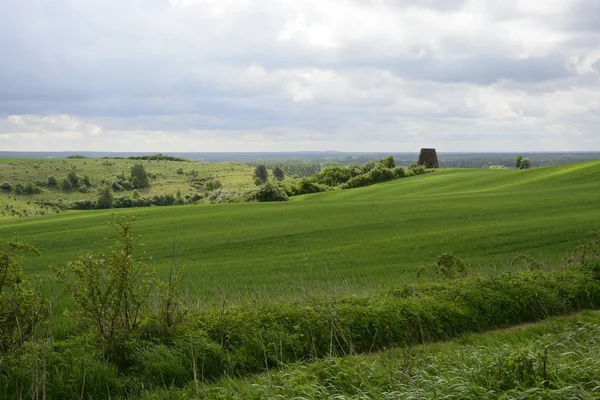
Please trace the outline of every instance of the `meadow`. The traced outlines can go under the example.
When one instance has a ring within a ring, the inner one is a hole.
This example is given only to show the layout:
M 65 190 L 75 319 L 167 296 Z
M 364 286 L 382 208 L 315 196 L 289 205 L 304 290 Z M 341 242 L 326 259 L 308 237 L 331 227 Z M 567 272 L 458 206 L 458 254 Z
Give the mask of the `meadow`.
M 158 274 L 166 272 L 173 262 L 184 268 L 186 283 L 191 292 L 205 302 L 261 297 L 277 298 L 297 294 L 337 291 L 362 291 L 397 283 L 421 281 L 436 278 L 432 273 L 417 277 L 418 269 L 425 263 L 433 262 L 439 253 L 451 251 L 470 262 L 473 270 L 479 273 L 493 273 L 511 269 L 512 258 L 526 253 L 551 267 L 573 248 L 587 240 L 590 232 L 600 226 L 599 196 L 600 161 L 575 164 L 527 170 L 505 170 L 451 169 L 361 188 L 293 197 L 290 202 L 206 205 L 118 210 L 76 211 L 41 217 L 4 220 L 0 226 L 0 237 L 8 239 L 14 236 L 39 248 L 42 256 L 26 260 L 25 271 L 44 274 L 49 273 L 48 265 L 60 266 L 93 249 L 104 249 L 111 243 L 108 225 L 114 215 L 132 214 L 137 218 L 134 227 Z

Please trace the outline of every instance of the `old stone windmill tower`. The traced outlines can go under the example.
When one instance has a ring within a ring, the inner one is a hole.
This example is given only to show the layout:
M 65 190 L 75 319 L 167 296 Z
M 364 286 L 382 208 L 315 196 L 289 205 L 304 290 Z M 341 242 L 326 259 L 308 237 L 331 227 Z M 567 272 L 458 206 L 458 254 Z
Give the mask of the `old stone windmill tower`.
M 435 148 L 421 148 L 418 160 L 418 165 L 422 165 L 428 168 L 439 168 L 439 164 Z

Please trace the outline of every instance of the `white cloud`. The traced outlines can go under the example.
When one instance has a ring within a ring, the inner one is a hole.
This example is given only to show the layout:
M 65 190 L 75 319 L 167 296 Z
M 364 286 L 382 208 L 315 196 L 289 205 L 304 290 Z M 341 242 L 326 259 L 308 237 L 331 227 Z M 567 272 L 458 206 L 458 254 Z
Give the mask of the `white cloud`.
M 225 151 L 331 149 L 348 150 L 415 150 L 426 144 L 445 150 L 600 150 L 597 128 L 600 117 L 600 54 L 597 47 L 599 7 L 586 0 L 531 1 L 425 0 L 158 0 L 122 2 L 116 0 L 56 1 L 50 6 L 39 0 L 9 0 L 6 13 L 0 14 L 0 88 L 0 138 L 3 148 L 53 150 Z

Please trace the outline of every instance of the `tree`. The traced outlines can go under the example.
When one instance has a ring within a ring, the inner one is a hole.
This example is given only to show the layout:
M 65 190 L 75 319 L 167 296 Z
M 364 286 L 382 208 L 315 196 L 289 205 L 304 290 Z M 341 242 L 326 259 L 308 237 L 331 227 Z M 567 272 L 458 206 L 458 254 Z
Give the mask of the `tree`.
M 519 168 L 522 169 L 527 169 L 531 168 L 532 164 L 531 160 L 528 158 L 522 158 L 520 162 L 520 164 Z
M 268 177 L 268 172 L 266 168 L 263 164 L 260 164 L 255 168 L 254 173 L 254 177 L 259 179 L 264 183 L 267 181 Z
M 146 188 L 150 186 L 150 181 L 149 183 L 148 175 L 143 165 L 144 164 L 134 164 L 131 169 L 131 183 L 134 188 Z
M 97 201 L 97 208 L 101 209 L 112 208 L 114 200 L 110 187 L 106 186 L 105 187 L 99 190 L 99 195 Z
M 277 165 L 274 169 L 273 167 L 273 175 L 278 181 L 282 181 L 284 179 L 285 175 L 284 171 L 278 166 Z
M 521 163 L 523 159 L 523 156 L 520 155 L 516 157 L 515 162 L 515 168 L 521 168 Z
M 380 165 L 386 168 L 392 169 L 396 167 L 395 162 L 393 156 L 389 156 L 389 157 L 382 159 L 379 162 Z

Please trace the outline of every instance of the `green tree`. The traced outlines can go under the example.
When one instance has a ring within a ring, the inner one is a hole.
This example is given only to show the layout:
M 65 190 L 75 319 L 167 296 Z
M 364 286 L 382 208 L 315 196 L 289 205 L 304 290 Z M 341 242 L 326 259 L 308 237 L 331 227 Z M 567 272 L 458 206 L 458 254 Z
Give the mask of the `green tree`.
M 515 168 L 519 168 L 520 170 L 521 166 L 521 163 L 523 159 L 523 156 L 520 155 L 516 157 L 515 162 Z
M 284 179 L 285 175 L 284 171 L 278 166 L 277 165 L 274 169 L 273 167 L 273 175 L 278 181 L 282 181 Z
M 254 177 L 259 179 L 264 183 L 267 181 L 268 177 L 268 172 L 266 168 L 263 164 L 260 164 L 255 168 L 254 173 Z
M 106 186 L 99 190 L 99 193 L 97 201 L 97 208 L 102 209 L 112 208 L 114 202 L 114 198 L 111 190 L 110 187 Z
M 396 167 L 395 162 L 393 156 L 389 156 L 389 157 L 382 159 L 379 162 L 379 164 L 385 168 L 387 168 L 392 169 Z
M 134 188 L 148 188 L 150 185 L 148 175 L 143 164 L 134 164 L 131 169 L 131 183 Z
M 527 169 L 531 168 L 532 164 L 531 160 L 528 158 L 522 158 L 519 167 L 521 169 Z

